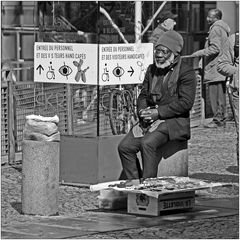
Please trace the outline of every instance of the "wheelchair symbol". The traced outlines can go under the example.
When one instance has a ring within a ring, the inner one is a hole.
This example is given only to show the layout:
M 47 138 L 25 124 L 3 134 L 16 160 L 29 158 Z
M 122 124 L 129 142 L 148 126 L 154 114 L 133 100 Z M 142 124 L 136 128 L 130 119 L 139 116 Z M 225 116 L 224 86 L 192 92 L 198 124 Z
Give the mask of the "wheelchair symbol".
M 55 75 L 54 70 L 52 67 L 52 62 L 50 62 L 50 66 L 48 67 L 49 69 L 46 74 L 46 75 L 49 80 L 51 79 L 55 79 Z
M 107 82 L 105 81 L 109 81 L 109 72 L 107 68 L 107 64 L 105 62 L 105 66 L 104 70 L 103 68 L 104 72 L 102 75 L 102 81 Z

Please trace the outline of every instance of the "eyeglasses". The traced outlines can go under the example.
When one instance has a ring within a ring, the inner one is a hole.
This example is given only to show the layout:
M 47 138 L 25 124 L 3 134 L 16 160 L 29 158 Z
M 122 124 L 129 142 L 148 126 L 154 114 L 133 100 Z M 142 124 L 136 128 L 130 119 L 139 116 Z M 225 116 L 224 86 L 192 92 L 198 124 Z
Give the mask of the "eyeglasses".
M 166 49 L 155 49 L 154 52 L 157 56 L 158 55 L 161 53 L 165 56 L 169 55 L 171 51 Z

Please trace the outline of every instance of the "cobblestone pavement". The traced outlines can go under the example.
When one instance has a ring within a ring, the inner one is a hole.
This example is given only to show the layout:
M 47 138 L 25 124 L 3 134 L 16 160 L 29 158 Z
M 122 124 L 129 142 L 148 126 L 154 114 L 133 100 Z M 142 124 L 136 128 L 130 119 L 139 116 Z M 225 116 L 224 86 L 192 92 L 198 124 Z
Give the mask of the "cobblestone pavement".
M 233 125 L 226 128 L 206 129 L 200 127 L 192 128 L 192 137 L 189 143 L 189 176 L 191 177 L 218 182 L 233 183 L 233 187 L 224 187 L 211 190 L 204 190 L 197 192 L 198 197 L 207 199 L 226 198 L 230 198 L 239 197 L 239 175 L 236 158 L 235 144 L 236 134 Z M 200 220 L 188 221 L 154 227 L 124 230 L 84 236 L 78 238 L 101 239 L 101 238 L 136 239 L 144 238 L 151 239 L 156 238 L 160 239 L 175 238 L 180 238 L 184 239 L 195 238 L 208 239 L 206 238 L 239 239 L 239 215 L 235 216 L 221 217 Z M 31 222 L 42 217 L 21 215 L 21 164 L 17 164 L 11 167 L 7 166 L 2 166 L 1 177 L 1 225 L 4 227 L 17 223 Z M 88 188 L 80 187 L 65 186 L 61 185 L 59 196 L 59 215 L 66 217 L 74 217 L 91 214 L 91 210 L 98 209 L 98 205 L 97 198 L 98 192 L 90 192 Z

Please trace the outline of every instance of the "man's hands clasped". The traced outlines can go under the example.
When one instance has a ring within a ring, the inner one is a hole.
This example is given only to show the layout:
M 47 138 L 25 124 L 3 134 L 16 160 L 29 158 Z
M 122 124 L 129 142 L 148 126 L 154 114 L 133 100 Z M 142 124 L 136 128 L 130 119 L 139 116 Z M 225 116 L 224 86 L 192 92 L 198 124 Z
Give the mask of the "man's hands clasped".
M 140 114 L 140 119 L 141 117 L 143 121 L 146 122 L 152 123 L 152 122 L 156 121 L 159 117 L 158 110 L 156 108 L 152 108 L 148 107 L 149 108 L 142 109 L 139 114 Z

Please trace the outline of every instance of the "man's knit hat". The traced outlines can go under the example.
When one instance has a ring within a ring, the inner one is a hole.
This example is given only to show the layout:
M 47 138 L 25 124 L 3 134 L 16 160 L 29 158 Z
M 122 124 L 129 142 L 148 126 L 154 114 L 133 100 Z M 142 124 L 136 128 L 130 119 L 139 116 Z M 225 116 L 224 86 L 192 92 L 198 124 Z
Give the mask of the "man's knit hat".
M 184 42 L 182 36 L 180 34 L 173 30 L 171 30 L 166 32 L 161 36 L 160 36 L 156 43 L 155 48 L 159 45 L 162 45 L 168 48 L 172 51 L 174 55 L 179 55 L 182 50 Z
M 171 19 L 175 19 L 179 16 L 177 14 L 173 14 L 170 10 L 165 10 L 167 11 L 163 11 L 161 14 L 160 12 L 157 22 L 161 23 L 165 21 L 165 20 L 169 18 Z

